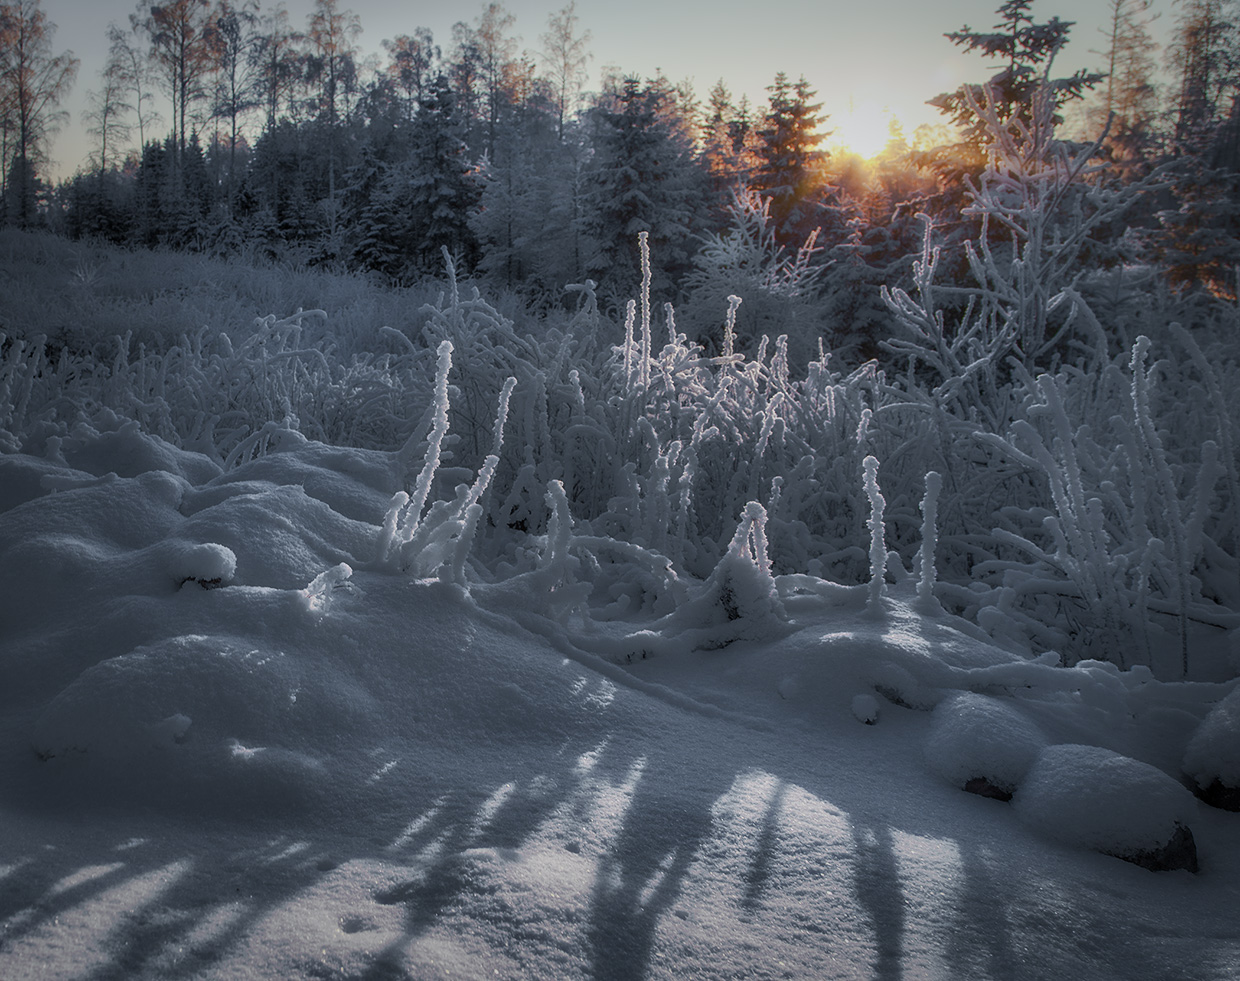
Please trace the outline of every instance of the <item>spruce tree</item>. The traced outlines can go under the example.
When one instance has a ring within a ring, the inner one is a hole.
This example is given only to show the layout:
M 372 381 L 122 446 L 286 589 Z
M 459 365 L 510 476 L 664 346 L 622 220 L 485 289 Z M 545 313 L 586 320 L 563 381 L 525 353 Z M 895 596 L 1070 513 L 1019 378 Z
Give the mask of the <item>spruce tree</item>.
M 668 87 L 649 81 L 643 85 L 636 77 L 625 78 L 614 102 L 600 104 L 590 113 L 595 154 L 590 169 L 586 202 L 586 223 L 592 240 L 587 249 L 585 272 L 599 284 L 601 291 L 617 300 L 632 295 L 640 281 L 637 244 L 639 231 L 649 232 L 654 288 L 668 294 L 690 265 L 690 257 L 696 247 L 695 234 L 700 230 L 705 188 L 704 174 L 693 158 L 692 150 L 669 126 Z
M 822 104 L 813 102 L 816 94 L 803 77 L 794 85 L 789 83 L 785 74 L 780 72 L 769 87 L 769 106 L 763 124 L 757 131 L 758 165 L 753 185 L 771 198 L 771 216 L 775 223 L 777 240 L 783 245 L 796 248 L 820 221 L 820 196 L 826 184 L 824 169 L 827 154 L 819 147 L 824 135 L 817 130 L 825 118 L 818 114 Z

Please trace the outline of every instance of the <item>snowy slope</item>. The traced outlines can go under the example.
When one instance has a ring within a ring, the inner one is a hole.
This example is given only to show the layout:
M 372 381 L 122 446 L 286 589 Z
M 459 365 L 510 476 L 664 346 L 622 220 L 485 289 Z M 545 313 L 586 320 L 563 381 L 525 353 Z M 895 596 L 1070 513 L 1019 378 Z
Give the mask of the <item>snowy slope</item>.
M 1202 871 L 1151 872 L 1105 854 L 1079 797 L 1062 806 L 1010 761 L 1073 743 L 1098 748 L 1179 789 L 1185 748 L 1200 771 L 1230 767 L 1221 703 L 1233 684 L 1167 684 L 1091 661 L 1069 670 L 998 648 L 970 625 L 919 606 L 911 584 L 891 588 L 876 611 L 865 591 L 802 576 L 781 578 L 769 597 L 739 564 L 707 583 L 687 583 L 677 609 L 603 618 L 595 598 L 536 567 L 498 580 L 475 568 L 466 585 L 414 579 L 379 561 L 380 527 L 398 480 L 391 456 L 291 441 L 225 475 L 214 463 L 125 428 L 50 444 L 47 456 L 0 455 L 0 978 L 561 978 L 1240 978 L 1240 818 L 1169 791 L 1173 816 L 1191 826 Z M 996 759 L 1017 788 L 1016 808 L 954 787 L 970 759 Z M 1139 824 L 1149 783 L 1120 784 L 1109 811 L 1121 831 Z M 722 582 L 739 616 L 716 619 Z

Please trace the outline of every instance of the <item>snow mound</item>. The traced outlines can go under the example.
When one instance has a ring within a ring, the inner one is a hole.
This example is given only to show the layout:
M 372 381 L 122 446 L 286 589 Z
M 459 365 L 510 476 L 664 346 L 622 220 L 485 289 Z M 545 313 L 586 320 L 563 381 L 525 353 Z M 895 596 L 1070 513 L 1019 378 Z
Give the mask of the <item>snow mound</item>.
M 1049 837 L 1122 857 L 1157 851 L 1174 839 L 1179 828 L 1188 828 L 1198 803 L 1182 785 L 1157 768 L 1099 747 L 1069 744 L 1049 747 L 1041 753 L 1013 797 L 1015 812 L 1024 823 Z
M 1184 771 L 1194 779 L 1200 787 L 1207 788 L 1216 781 L 1229 787 L 1240 787 L 1240 686 L 1211 709 L 1188 743 L 1183 762 Z
M 859 694 L 852 699 L 851 708 L 854 716 L 859 721 L 867 725 L 873 725 L 877 723 L 879 716 L 879 705 L 877 699 L 871 694 Z
M 1004 796 L 1011 796 L 1047 745 L 1047 740 L 1040 728 L 1010 704 L 997 698 L 971 693 L 961 693 L 939 704 L 933 712 L 924 754 L 932 770 L 954 786 L 969 789 L 970 782 L 983 779 Z
M 173 579 L 183 585 L 194 581 L 205 589 L 229 584 L 235 575 L 237 562 L 235 553 L 225 546 L 212 543 L 199 544 L 175 543 L 169 551 L 169 570 Z
M 50 702 L 33 726 L 32 743 L 37 756 L 64 776 L 139 799 L 170 797 L 181 799 L 225 793 L 252 799 L 313 790 L 326 771 L 314 748 L 326 742 L 320 734 L 365 729 L 374 713 L 374 700 L 351 679 L 325 663 L 309 664 L 305 659 L 237 637 L 185 635 L 146 645 L 87 669 Z

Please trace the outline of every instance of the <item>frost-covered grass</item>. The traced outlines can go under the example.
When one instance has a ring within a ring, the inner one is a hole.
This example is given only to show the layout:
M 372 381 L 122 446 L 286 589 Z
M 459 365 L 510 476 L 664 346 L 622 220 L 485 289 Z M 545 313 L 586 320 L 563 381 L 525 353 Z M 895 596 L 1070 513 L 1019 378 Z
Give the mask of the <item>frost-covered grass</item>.
M 676 310 L 638 285 L 622 324 L 603 316 L 588 289 L 576 289 L 576 312 L 507 315 L 448 271 L 444 282 L 392 293 L 348 276 L 246 268 L 200 259 L 100 251 L 98 281 L 170 282 L 188 310 L 212 309 L 212 319 L 192 328 L 137 319 L 148 292 L 131 285 L 132 328 L 109 338 L 90 308 L 100 284 L 70 286 L 81 295 L 72 322 L 53 339 L 11 320 L 0 350 L 0 440 L 7 450 L 54 456 L 67 442 L 136 422 L 140 429 L 233 469 L 294 435 L 333 445 L 396 452 L 403 468 L 397 487 L 414 500 L 395 520 L 411 536 L 433 504 L 423 536 L 468 537 L 454 552 L 454 567 L 492 578 L 524 568 L 527 536 L 544 534 L 554 514 L 547 488 L 558 483 L 577 538 L 615 543 L 583 559 L 591 567 L 669 568 L 672 577 L 703 581 L 713 573 L 750 503 L 760 504 L 771 569 L 872 586 L 914 575 L 941 602 L 1019 650 L 1150 666 L 1160 676 L 1229 677 L 1235 669 L 1204 653 L 1235 623 L 1240 600 L 1236 406 L 1223 395 L 1238 381 L 1234 342 L 1206 315 L 1182 328 L 1168 324 L 1126 347 L 1098 341 L 1084 360 L 1039 372 L 1014 361 L 1000 371 L 995 351 L 939 358 L 923 330 L 921 369 L 839 364 L 827 350 L 808 363 L 793 363 L 783 337 L 765 339 L 750 357 L 734 353 L 727 335 L 736 303 L 718 311 L 722 354 L 714 356 L 676 330 Z M 893 298 L 892 336 L 936 320 L 931 258 L 924 259 L 919 300 Z M 70 272 L 67 254 L 44 262 L 50 277 L 15 280 L 13 309 L 36 308 Z M 654 582 L 640 590 L 617 586 L 637 609 L 664 602 Z M 942 474 L 932 523 L 921 514 L 929 477 Z M 24 253 L 76 249 L 34 235 Z M 448 375 L 438 352 L 450 343 Z

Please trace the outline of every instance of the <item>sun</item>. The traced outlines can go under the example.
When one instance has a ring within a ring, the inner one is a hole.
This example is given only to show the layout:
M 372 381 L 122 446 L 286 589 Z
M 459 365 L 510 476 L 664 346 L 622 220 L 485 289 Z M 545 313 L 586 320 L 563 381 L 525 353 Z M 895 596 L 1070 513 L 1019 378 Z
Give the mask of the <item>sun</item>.
M 846 153 L 851 153 L 866 159 L 874 158 L 886 147 L 892 136 L 892 124 L 898 121 L 890 109 L 873 101 L 863 100 L 850 103 L 847 111 L 831 115 L 825 124 L 831 131 L 827 141 L 829 145 Z

